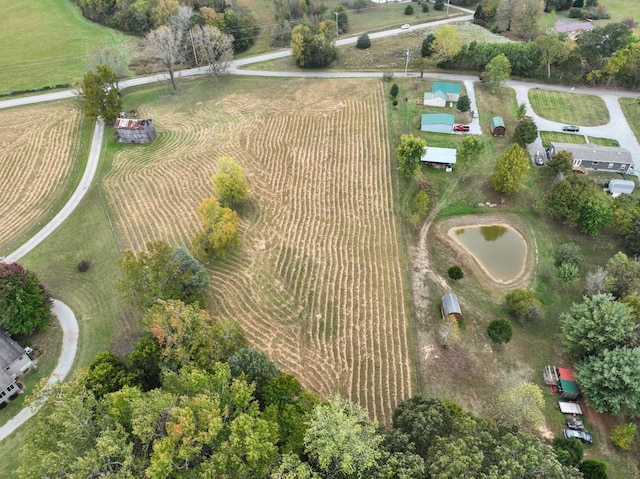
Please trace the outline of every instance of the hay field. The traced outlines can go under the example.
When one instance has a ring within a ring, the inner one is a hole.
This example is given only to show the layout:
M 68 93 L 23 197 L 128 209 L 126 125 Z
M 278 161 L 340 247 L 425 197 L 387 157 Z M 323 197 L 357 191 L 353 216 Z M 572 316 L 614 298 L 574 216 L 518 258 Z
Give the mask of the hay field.
M 186 246 L 199 228 L 194 210 L 203 197 L 211 195 L 211 180 L 218 157 L 233 156 L 242 164 L 250 182 L 251 201 L 241 214 L 241 248 L 211 270 L 210 310 L 216 315 L 239 319 L 253 345 L 266 351 L 281 368 L 298 376 L 305 386 L 327 397 L 338 392 L 367 408 L 379 421 L 390 422 L 391 409 L 413 393 L 405 272 L 393 205 L 384 86 L 377 80 L 261 80 L 258 88 L 248 80 L 235 78 L 213 88 L 206 81 L 183 85 L 178 96 L 167 95 L 137 107 L 153 118 L 160 136 L 154 144 L 144 147 L 126 145 L 114 146 L 113 168 L 102 183 L 122 246 L 141 250 L 146 240 L 159 239 Z
M 67 191 L 74 167 L 78 166 L 79 159 L 80 137 L 79 127 L 81 114 L 80 109 L 73 102 L 57 102 L 17 109 L 0 110 L 0 122 L 3 126 L 0 135 L 0 170 L 4 179 L 0 194 L 0 255 L 6 254 L 9 248 L 16 245 L 32 229 L 51 217 L 55 209 Z

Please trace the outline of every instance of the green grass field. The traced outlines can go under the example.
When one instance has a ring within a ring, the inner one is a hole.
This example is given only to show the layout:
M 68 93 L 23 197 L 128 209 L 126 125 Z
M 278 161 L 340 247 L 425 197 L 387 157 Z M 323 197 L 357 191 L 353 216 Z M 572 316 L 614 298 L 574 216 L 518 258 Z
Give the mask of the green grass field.
M 594 95 L 576 94 L 565 92 L 554 91 L 536 88 L 529 90 L 529 99 L 535 113 L 549 120 L 582 126 L 595 126 L 607 124 L 610 118 L 607 107 L 602 99 Z
M 640 141 L 640 103 L 637 99 L 627 98 L 621 98 L 619 102 L 628 124 L 634 133 L 636 140 Z
M 137 43 L 137 39 L 98 25 L 83 18 L 79 10 L 68 0 L 31 0 L 27 2 L 17 2 L 9 0 L 0 0 L 3 22 L 0 32 L 0 95 L 16 91 L 34 90 L 70 84 L 82 76 L 91 63 L 90 56 L 91 52 L 104 47 L 117 47 L 125 50 L 131 48 Z

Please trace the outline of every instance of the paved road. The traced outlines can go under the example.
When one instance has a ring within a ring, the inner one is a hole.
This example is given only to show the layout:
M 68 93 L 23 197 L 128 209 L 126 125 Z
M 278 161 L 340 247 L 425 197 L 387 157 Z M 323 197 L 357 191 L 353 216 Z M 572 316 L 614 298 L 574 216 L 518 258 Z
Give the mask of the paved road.
M 63 334 L 63 340 L 61 352 L 56 367 L 46 383 L 47 387 L 55 383 L 64 379 L 70 371 L 72 367 L 77 349 L 79 333 L 79 328 L 73 312 L 70 308 L 63 303 L 57 300 L 53 300 L 53 306 L 52 310 L 54 314 L 59 320 Z M 0 428 L 0 442 L 4 439 L 30 418 L 37 412 L 37 408 L 33 408 L 25 407 L 15 416 Z

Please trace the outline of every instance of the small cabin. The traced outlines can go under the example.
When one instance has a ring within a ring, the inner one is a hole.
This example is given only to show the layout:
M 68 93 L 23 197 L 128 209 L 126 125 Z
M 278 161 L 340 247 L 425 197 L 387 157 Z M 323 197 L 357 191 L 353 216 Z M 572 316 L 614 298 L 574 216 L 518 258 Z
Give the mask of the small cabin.
M 457 320 L 461 319 L 461 310 L 457 296 L 452 293 L 444 295 L 441 299 L 441 312 L 443 318 L 451 314 L 456 317 Z
M 127 143 L 146 144 L 151 142 L 157 137 L 155 128 L 151 119 L 140 119 L 118 118 L 116 121 L 115 126 L 116 132 L 119 138 L 118 142 Z
M 490 127 L 491 134 L 495 136 L 504 136 L 506 130 L 504 122 L 501 116 L 495 116 L 491 118 Z

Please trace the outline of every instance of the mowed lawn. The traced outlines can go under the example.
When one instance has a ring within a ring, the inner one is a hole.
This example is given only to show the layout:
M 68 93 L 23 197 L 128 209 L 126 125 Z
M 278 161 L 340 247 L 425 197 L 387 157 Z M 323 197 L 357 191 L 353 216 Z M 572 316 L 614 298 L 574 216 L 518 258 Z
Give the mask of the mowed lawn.
M 140 251 L 148 240 L 162 240 L 186 247 L 200 227 L 194 211 L 203 198 L 212 195 L 211 179 L 219 157 L 232 156 L 244 167 L 250 184 L 250 202 L 241 212 L 241 247 L 210 266 L 211 283 L 208 305 L 214 316 L 238 319 L 252 344 L 266 352 L 284 370 L 297 375 L 305 386 L 328 398 L 337 392 L 367 408 L 372 417 L 389 424 L 393 407 L 414 393 L 409 334 L 410 312 L 404 258 L 394 211 L 385 85 L 379 80 L 322 80 L 300 79 L 282 80 L 226 78 L 212 86 L 211 79 L 182 83 L 176 96 L 164 85 L 128 93 L 125 106 L 153 119 L 159 136 L 151 146 L 109 145 L 114 164 L 102 184 L 120 245 Z
M 69 0 L 32 0 L 21 2 L 9 0 L 0 0 L 0 10 L 2 14 L 2 28 L 0 28 L 0 94 L 69 84 L 82 77 L 90 62 L 90 53 L 96 49 L 107 47 L 117 47 L 121 49 L 127 49 L 137 44 L 137 39 L 98 25 L 83 18 L 78 8 Z
M 535 113 L 549 120 L 582 126 L 597 126 L 607 124 L 610 119 L 608 110 L 604 102 L 601 98 L 594 95 L 581 94 L 533 88 L 529 90 L 528 96 Z

